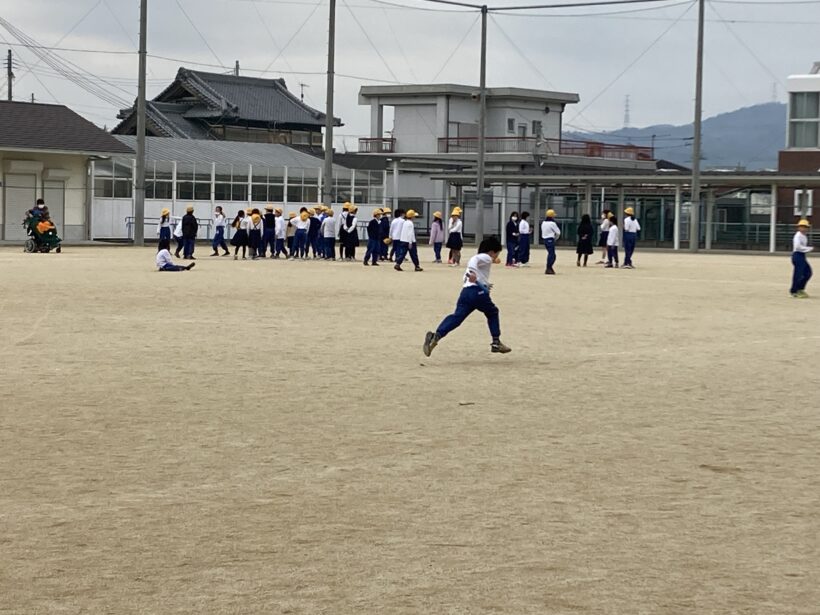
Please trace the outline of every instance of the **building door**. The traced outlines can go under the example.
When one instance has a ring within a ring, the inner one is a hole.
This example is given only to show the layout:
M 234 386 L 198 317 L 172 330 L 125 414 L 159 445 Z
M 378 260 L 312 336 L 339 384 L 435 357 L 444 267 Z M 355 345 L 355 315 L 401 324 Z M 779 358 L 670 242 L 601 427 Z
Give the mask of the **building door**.
M 49 210 L 50 216 L 57 228 L 57 232 L 61 237 L 65 237 L 64 220 L 65 198 L 65 182 L 61 180 L 47 180 L 43 182 L 43 197 Z
M 6 174 L 4 181 L 4 201 L 5 205 L 4 218 L 4 240 L 24 240 L 27 236 L 22 224 L 25 217 L 25 212 L 33 207 L 36 202 L 36 175 Z

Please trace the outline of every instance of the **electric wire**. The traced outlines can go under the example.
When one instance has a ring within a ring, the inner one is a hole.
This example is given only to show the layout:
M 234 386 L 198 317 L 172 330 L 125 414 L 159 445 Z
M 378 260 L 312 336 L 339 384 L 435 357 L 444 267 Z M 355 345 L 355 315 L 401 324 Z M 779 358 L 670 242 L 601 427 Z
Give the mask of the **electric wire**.
M 272 66 L 286 50 L 294 39 L 298 36 L 322 4 L 322 0 L 320 0 L 314 4 L 312 10 L 301 24 L 280 50 L 278 54 L 274 58 L 266 67 L 262 72 L 262 75 L 266 74 Z
M 196 32 L 205 45 L 220 65 L 224 65 L 201 31 L 199 29 L 188 14 L 181 2 L 181 0 L 175 0 L 176 4 L 189 23 Z
M 470 34 L 480 18 L 480 14 L 477 15 L 455 47 L 445 60 L 443 64 L 431 81 L 435 82 L 448 65 L 452 59 L 459 50 Z
M 574 121 L 577 118 L 593 104 L 618 81 L 658 43 L 665 37 L 692 8 L 695 4 L 693 1 L 681 14 L 678 19 L 671 24 L 655 39 L 635 58 L 612 80 L 582 108 L 578 110 L 570 121 Z
M 251 0 L 251 3 L 260 21 L 268 35 L 268 36 L 276 49 L 281 49 L 281 45 L 277 42 L 273 34 L 259 8 L 258 4 L 255 0 Z M 287 66 L 289 70 L 293 70 L 293 68 L 288 61 L 287 58 L 283 57 L 283 63 Z
M 396 33 L 390 21 L 387 11 L 382 6 L 381 10 L 390 32 L 396 45 L 400 52 L 408 68 L 408 70 L 413 81 L 418 81 L 417 77 L 410 61 L 403 47 L 400 42 L 400 38 Z
M 394 80 L 401 81 L 390 67 L 382 53 L 374 43 L 367 31 L 360 22 L 351 8 L 347 4 L 346 0 L 342 0 L 342 3 L 347 9 L 351 16 L 370 45 Z

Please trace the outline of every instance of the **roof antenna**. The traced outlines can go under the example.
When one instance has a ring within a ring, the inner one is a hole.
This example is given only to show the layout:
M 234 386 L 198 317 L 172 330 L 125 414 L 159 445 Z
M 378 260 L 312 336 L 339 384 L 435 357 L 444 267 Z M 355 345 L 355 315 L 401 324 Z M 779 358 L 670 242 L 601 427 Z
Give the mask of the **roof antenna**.
M 303 82 L 299 82 L 300 90 L 300 97 L 302 102 L 304 102 L 304 89 L 311 86 Z
M 234 72 L 234 76 L 237 76 L 237 78 L 240 74 L 240 65 L 238 60 L 236 60 L 235 63 Z

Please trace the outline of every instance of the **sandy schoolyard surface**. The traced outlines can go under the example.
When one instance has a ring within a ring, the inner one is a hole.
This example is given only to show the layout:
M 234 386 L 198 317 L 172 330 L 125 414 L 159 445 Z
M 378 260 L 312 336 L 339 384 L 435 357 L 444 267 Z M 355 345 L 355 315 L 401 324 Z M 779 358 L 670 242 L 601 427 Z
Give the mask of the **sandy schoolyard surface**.
M 194 272 L 174 274 L 153 271 L 154 250 L 116 247 L 68 248 L 60 255 L 25 255 L 20 248 L 0 248 L 0 392 L 0 614 L 325 613 L 331 615 L 442 613 L 747 614 L 820 614 L 820 280 L 810 285 L 818 299 L 790 299 L 788 257 L 637 253 L 635 270 L 576 269 L 572 253 L 560 251 L 557 277 L 544 277 L 541 249 L 531 270 L 494 269 L 493 279 L 509 356 L 491 355 L 484 320 L 478 313 L 426 358 L 421 353 L 422 336 L 455 306 L 462 271 L 428 264 L 423 274 L 341 263 L 257 262 L 209 258 L 203 246 Z

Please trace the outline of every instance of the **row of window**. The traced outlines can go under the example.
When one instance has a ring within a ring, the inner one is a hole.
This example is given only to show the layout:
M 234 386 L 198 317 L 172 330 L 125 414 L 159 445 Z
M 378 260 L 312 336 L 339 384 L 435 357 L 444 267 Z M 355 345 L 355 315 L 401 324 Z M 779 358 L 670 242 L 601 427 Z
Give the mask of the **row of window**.
M 244 166 L 200 164 L 178 164 L 176 178 L 177 199 L 185 201 L 211 201 L 213 171 L 213 200 L 248 202 L 248 167 Z M 319 201 L 319 169 L 274 167 L 253 167 L 250 188 L 250 197 L 253 202 L 285 202 L 302 203 L 315 203 Z M 383 198 L 384 172 L 378 171 L 356 170 L 355 175 L 348 169 L 337 169 L 332 192 L 334 202 L 354 201 L 360 203 L 381 202 Z M 120 161 L 101 161 L 95 163 L 95 196 L 102 198 L 131 198 L 133 192 L 132 167 Z M 146 199 L 171 200 L 173 196 L 173 163 L 153 162 L 146 167 Z M 287 190 L 284 182 L 287 175 Z
M 789 125 L 789 146 L 795 148 L 816 148 L 820 142 L 820 92 L 800 92 L 791 94 Z
M 517 124 L 517 131 L 516 128 L 516 118 L 507 118 L 507 132 L 513 134 L 517 134 L 518 137 L 527 138 L 527 129 L 528 127 L 526 123 Z M 543 128 L 542 120 L 532 120 L 531 125 L 531 136 L 538 136 L 542 134 Z

